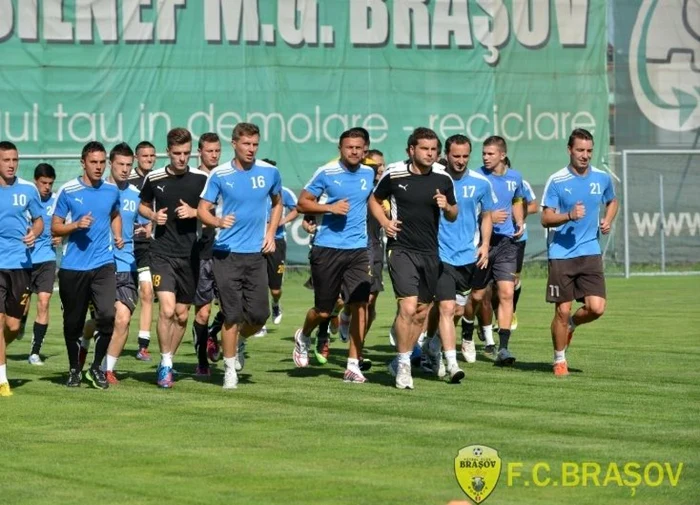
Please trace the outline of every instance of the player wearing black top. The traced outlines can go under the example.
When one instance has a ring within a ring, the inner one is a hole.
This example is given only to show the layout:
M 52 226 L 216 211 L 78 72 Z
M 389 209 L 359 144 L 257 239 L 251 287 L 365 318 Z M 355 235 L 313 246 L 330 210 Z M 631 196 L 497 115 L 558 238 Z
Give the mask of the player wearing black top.
M 369 199 L 369 209 L 385 231 L 388 238 L 387 247 L 387 258 L 390 276 L 399 305 L 399 311 L 395 322 L 398 356 L 390 365 L 390 370 L 396 377 L 396 387 L 402 389 L 413 389 L 410 358 L 412 350 L 422 330 L 429 306 L 434 297 L 436 284 L 441 268 L 438 252 L 438 235 L 440 212 L 450 221 L 454 221 L 458 213 L 452 179 L 436 161 L 439 152 L 437 135 L 430 129 L 420 127 L 409 136 L 408 143 L 409 160 L 390 165 L 374 190 L 373 197 Z M 391 218 L 385 216 L 382 204 L 387 198 L 391 202 Z
M 184 128 L 175 128 L 167 134 L 169 163 L 166 167 L 155 170 L 147 176 L 140 194 L 141 201 L 139 209 L 140 214 L 156 224 L 153 240 L 150 249 L 150 267 L 154 289 L 158 297 L 159 309 L 157 331 L 161 354 L 161 362 L 158 368 L 158 386 L 166 388 L 172 387 L 172 358 L 181 341 L 187 324 L 190 305 L 193 301 L 197 282 L 193 254 L 198 225 L 196 209 L 207 178 L 206 174 L 199 170 L 188 166 L 192 140 L 191 134 Z
M 138 342 L 139 349 L 136 355 L 137 360 L 150 361 L 151 357 L 148 348 L 150 341 L 150 329 L 152 320 L 153 294 L 152 280 L 149 265 L 149 250 L 151 241 L 152 223 L 146 220 L 141 220 L 135 225 L 134 234 L 134 253 L 137 265 L 139 286 L 139 298 L 141 306 L 139 325 Z M 135 152 L 136 166 L 128 179 L 128 183 L 134 186 L 140 191 L 147 175 L 152 171 L 156 158 L 155 146 L 147 141 L 143 141 L 136 145 Z

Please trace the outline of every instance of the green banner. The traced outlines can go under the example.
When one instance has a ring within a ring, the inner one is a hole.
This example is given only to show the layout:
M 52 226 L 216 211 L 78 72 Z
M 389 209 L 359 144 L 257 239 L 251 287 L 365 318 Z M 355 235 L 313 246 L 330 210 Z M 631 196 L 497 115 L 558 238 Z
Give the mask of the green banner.
M 22 154 L 79 153 L 82 143 L 96 138 L 110 145 L 123 140 L 132 144 L 149 139 L 162 152 L 169 127 L 186 126 L 196 135 L 212 130 L 229 140 L 234 123 L 250 120 L 262 128 L 260 155 L 277 160 L 286 186 L 298 190 L 319 166 L 335 155 L 338 135 L 354 124 L 369 129 L 373 144 L 391 161 L 402 158 L 408 133 L 416 126 L 432 126 L 442 138 L 458 133 L 467 134 L 476 144 L 471 167 L 480 165 L 479 142 L 493 133 L 507 138 L 512 162 L 534 186 L 542 186 L 548 175 L 568 162 L 565 146 L 571 128 L 584 127 L 594 132 L 598 157 L 607 153 L 609 132 L 606 63 L 606 3 L 602 0 L 469 0 L 262 0 L 44 0 L 40 2 L 0 0 L 0 138 L 16 141 Z M 290 260 L 304 260 L 304 249 L 291 247 Z M 69 178 L 75 168 L 61 170 L 61 178 Z M 25 177 L 32 166 L 27 161 L 21 166 Z M 224 157 L 231 156 L 230 146 L 224 141 Z

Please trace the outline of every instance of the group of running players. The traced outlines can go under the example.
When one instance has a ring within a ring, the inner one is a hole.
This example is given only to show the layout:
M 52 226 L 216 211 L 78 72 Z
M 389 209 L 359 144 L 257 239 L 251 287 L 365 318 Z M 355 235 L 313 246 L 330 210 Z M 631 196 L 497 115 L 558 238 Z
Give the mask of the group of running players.
M 150 142 L 140 142 L 134 151 L 124 142 L 109 151 L 99 142 L 87 142 L 81 154 L 82 174 L 52 193 L 56 172 L 45 162 L 35 168 L 34 183 L 17 178 L 19 154 L 14 143 L 0 141 L 0 242 L 4 250 L 0 258 L 0 396 L 12 395 L 6 373 L 6 344 L 23 335 L 32 292 L 38 300 L 29 363 L 42 366 L 41 347 L 48 328 L 49 306 L 56 275 L 56 248 L 63 244 L 58 279 L 69 368 L 67 387 L 79 387 L 83 378 L 100 390 L 119 383 L 114 371 L 129 334 L 130 321 L 140 298 L 137 360 L 151 361 L 149 346 L 154 295 L 158 298 L 157 336 L 161 353 L 155 379 L 160 388 L 174 387 L 173 359 L 184 337 L 192 303 L 196 307 L 192 331 L 198 362 L 196 376 L 211 377 L 210 361 L 224 360 L 223 388 L 234 389 L 245 363 L 244 344 L 250 336 L 265 334 L 268 319 L 279 325 L 283 315 L 280 302 L 286 255 L 285 226 L 303 213 L 303 228 L 313 235 L 309 256 L 314 303 L 294 336 L 293 361 L 297 367 L 309 367 L 311 354 L 323 365 L 329 356 L 329 333 L 336 329 L 349 346 L 344 382 L 363 383 L 372 362 L 363 355 L 365 338 L 375 318 L 377 297 L 383 289 L 382 275 L 385 258 L 397 302 L 390 338 L 398 353 L 388 367 L 398 389 L 413 389 L 412 365 L 420 354 L 421 367 L 456 384 L 466 376 L 457 361 L 456 327 L 461 319 L 461 353 L 466 363 L 476 362 L 475 326 L 484 342 L 483 353 L 500 366 L 512 366 L 516 359 L 509 346 L 515 319 L 527 231 L 524 218 L 539 209 L 532 188 L 510 164 L 505 139 L 494 135 L 483 142 L 481 168 L 467 169 L 473 143 L 464 135 L 452 135 L 443 146 L 433 130 L 417 127 L 407 139 L 407 159 L 385 166 L 382 152 L 370 149 L 369 133 L 361 128 L 351 128 L 340 135 L 337 158 L 318 169 L 298 196 L 284 186 L 275 162 L 256 158 L 261 133 L 254 123 L 240 123 L 232 130 L 233 159 L 220 164 L 221 142 L 217 134 L 207 132 L 198 138 L 199 167 L 190 167 L 192 134 L 178 127 L 167 134 L 168 165 L 153 170 L 157 152 Z M 568 376 L 565 351 L 577 326 L 601 317 L 605 308 L 605 287 L 599 233 L 608 233 L 618 208 L 610 175 L 591 166 L 593 136 L 584 129 L 575 129 L 568 140 L 569 165 L 550 176 L 543 194 L 541 222 L 549 231 L 547 301 L 555 304 L 552 332 L 555 376 Z M 83 374 L 91 341 L 94 345 L 93 359 Z M 211 323 L 212 304 L 217 300 L 220 309 Z M 491 323 L 494 313 L 498 326 L 496 344 Z M 317 329 L 316 345 L 312 348 L 311 335 Z M 572 311 L 573 300 L 583 303 Z

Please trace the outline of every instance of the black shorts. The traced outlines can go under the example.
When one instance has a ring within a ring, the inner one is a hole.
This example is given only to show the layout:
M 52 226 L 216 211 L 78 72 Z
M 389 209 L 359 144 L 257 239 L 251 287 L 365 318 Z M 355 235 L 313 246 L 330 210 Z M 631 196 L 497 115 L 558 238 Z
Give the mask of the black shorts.
M 486 288 L 492 280 L 496 282 L 503 281 L 507 281 L 514 282 L 517 269 L 517 263 L 518 247 L 513 238 L 501 235 L 492 236 L 489 252 L 489 261 L 486 269 L 477 269 L 474 276 L 472 289 L 478 290 Z
M 267 264 L 268 282 L 268 286 L 270 290 L 277 290 L 281 289 L 285 270 L 287 244 L 285 239 L 275 239 L 275 253 L 267 254 L 265 256 Z
M 82 334 L 86 314 L 90 305 L 92 305 L 91 316 L 96 322 L 96 329 L 105 335 L 112 335 L 115 313 L 116 285 L 116 276 L 114 264 L 110 263 L 91 270 L 82 271 L 58 269 L 59 293 L 63 309 L 63 327 L 65 336 L 76 339 Z
M 527 241 L 520 241 L 516 243 L 517 248 L 516 269 L 516 273 L 520 273 L 523 267 L 525 254 L 526 245 Z
M 396 298 L 417 297 L 420 303 L 431 303 L 435 295 L 438 280 L 442 271 L 442 263 L 437 255 L 419 253 L 400 249 L 394 249 L 388 251 L 387 260 L 389 272 Z
M 214 251 L 212 264 L 215 281 L 219 289 L 220 296 L 219 301 L 224 320 L 228 324 L 238 324 L 247 323 L 253 325 L 263 325 L 270 315 L 268 299 L 268 286 L 266 261 L 262 253 L 231 253 L 223 251 Z
M 138 274 L 135 272 L 116 272 L 116 300 L 122 303 L 129 309 L 132 314 L 135 310 L 138 299 Z
M 140 273 L 149 270 L 150 264 L 150 242 L 134 242 L 134 254 L 137 266 L 137 271 Z
M 197 274 L 197 284 L 194 299 L 194 304 L 199 307 L 210 304 L 218 297 L 218 293 L 212 267 L 213 263 L 213 259 L 201 259 L 199 262 L 199 266 Z
M 553 259 L 548 262 L 549 275 L 546 290 L 546 301 L 550 303 L 563 303 L 575 300 L 582 301 L 587 296 L 596 296 L 606 298 L 606 290 L 602 258 L 601 254 L 567 259 Z
M 437 283 L 435 299 L 438 301 L 455 301 L 457 294 L 466 296 L 471 288 L 474 276 L 477 269 L 476 263 L 458 267 L 443 262 L 443 268 Z
M 350 249 L 340 249 L 318 246 L 314 246 L 310 252 L 311 275 L 313 280 L 314 294 L 314 306 L 318 311 L 331 313 L 342 290 L 345 303 L 365 303 L 369 301 L 371 283 L 370 274 L 371 267 L 368 248 Z
M 48 261 L 45 262 L 34 264 L 31 271 L 31 276 L 30 289 L 32 293 L 53 293 L 56 276 L 56 261 Z
M 383 276 L 383 268 L 384 264 L 383 257 L 384 253 L 383 248 L 379 247 L 379 248 L 370 249 L 371 263 L 371 269 L 370 273 L 371 277 L 371 284 L 370 293 L 377 293 L 384 291 Z
M 184 304 L 192 304 L 194 299 L 197 283 L 196 272 L 191 258 L 175 258 L 167 257 L 155 254 L 150 254 L 150 270 L 152 278 L 153 287 L 155 292 L 171 292 L 175 294 L 177 303 Z
M 30 293 L 29 288 L 31 280 L 31 269 L 9 269 L 5 270 L 0 270 L 0 313 L 16 319 L 21 319 L 24 314 L 25 307 L 28 301 Z

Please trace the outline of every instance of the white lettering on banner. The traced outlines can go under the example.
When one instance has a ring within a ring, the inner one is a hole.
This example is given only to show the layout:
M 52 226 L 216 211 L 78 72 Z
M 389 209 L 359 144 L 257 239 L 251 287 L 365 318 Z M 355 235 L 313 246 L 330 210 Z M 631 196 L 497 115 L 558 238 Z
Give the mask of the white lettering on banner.
M 675 237 L 688 235 L 693 237 L 700 233 L 700 213 L 680 212 L 682 213 L 667 213 L 662 220 L 659 212 L 654 213 L 644 212 L 643 213 L 633 212 L 632 215 L 639 237 L 643 237 L 647 236 L 651 237 L 656 235 L 660 224 L 664 232 L 665 236 L 673 236 Z
M 8 140 L 12 142 L 18 142 L 39 141 L 39 104 L 33 103 L 31 112 L 24 112 L 20 114 L 12 114 L 9 112 L 0 112 L 0 140 Z M 22 120 L 19 129 L 12 117 L 21 116 Z
M 320 25 L 320 18 L 336 23 L 349 23 L 348 40 L 354 46 L 380 48 L 390 43 L 397 47 L 414 47 L 418 49 L 473 48 L 476 41 L 487 50 L 484 59 L 490 66 L 498 63 L 501 49 L 513 39 L 528 48 L 539 49 L 550 42 L 564 48 L 586 47 L 589 10 L 589 0 L 558 0 L 551 2 L 528 0 L 474 0 L 471 11 L 469 0 L 395 0 L 390 4 L 383 0 L 348 0 L 347 16 L 339 15 L 338 8 L 346 2 L 320 2 L 316 0 L 278 0 L 276 5 L 269 0 L 261 6 L 260 0 L 201 0 L 204 42 L 215 43 L 276 45 L 280 42 L 296 48 L 303 47 L 334 46 L 335 26 Z M 129 43 L 176 42 L 180 24 L 191 31 L 192 12 L 198 7 L 183 0 L 52 0 L 14 2 L 20 5 L 14 9 L 12 0 L 0 0 L 0 44 L 16 35 L 25 43 L 47 42 L 52 43 L 78 42 Z M 155 21 L 143 21 L 146 9 L 155 12 Z

